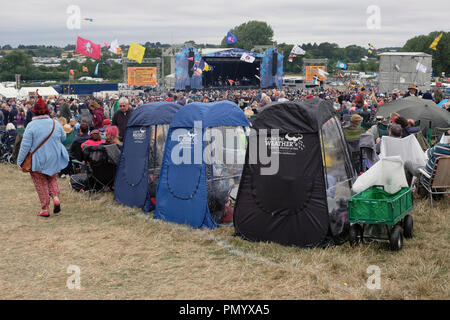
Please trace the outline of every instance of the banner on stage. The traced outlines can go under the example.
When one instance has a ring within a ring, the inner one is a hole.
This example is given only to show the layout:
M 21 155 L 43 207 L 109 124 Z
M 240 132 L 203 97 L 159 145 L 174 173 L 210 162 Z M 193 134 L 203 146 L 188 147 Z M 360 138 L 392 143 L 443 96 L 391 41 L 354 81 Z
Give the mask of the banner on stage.
M 128 86 L 157 86 L 157 67 L 128 67 Z

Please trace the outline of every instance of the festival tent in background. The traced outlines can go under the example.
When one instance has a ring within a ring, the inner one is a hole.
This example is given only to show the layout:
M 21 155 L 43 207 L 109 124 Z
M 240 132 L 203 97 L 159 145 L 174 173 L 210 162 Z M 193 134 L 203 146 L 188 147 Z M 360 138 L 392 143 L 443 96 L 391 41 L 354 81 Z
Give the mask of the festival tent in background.
M 156 197 L 156 188 L 158 181 L 169 125 L 174 115 L 182 106 L 179 104 L 168 102 L 158 102 L 154 103 L 145 104 L 136 108 L 133 112 L 128 122 L 118 168 L 115 179 L 114 198 L 119 203 L 132 207 L 138 207 L 148 212 L 154 209 L 154 204 L 151 199 Z
M 243 111 L 234 103 L 229 101 L 210 103 L 190 103 L 179 110 L 172 119 L 167 137 L 160 177 L 157 190 L 154 218 L 189 225 L 195 228 L 209 228 L 214 229 L 221 220 L 221 213 L 225 206 L 231 192 L 238 187 L 242 169 L 242 162 L 233 164 L 219 160 L 215 157 L 220 155 L 214 152 L 215 148 L 211 147 L 214 137 L 211 130 L 218 130 L 223 132 L 223 140 L 224 152 L 239 157 L 239 154 L 245 156 L 246 141 L 245 136 L 245 128 L 249 127 L 249 122 Z M 239 139 L 228 140 L 229 135 L 225 134 L 225 129 L 233 131 Z M 173 154 L 181 157 L 185 160 L 180 163 Z M 209 149 L 211 153 L 202 151 Z

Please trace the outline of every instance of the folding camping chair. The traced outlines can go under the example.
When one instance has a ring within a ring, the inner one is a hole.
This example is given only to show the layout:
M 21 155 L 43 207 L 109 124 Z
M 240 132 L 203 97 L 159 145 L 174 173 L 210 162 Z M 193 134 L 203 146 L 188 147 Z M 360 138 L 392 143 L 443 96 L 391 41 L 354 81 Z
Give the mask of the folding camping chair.
M 357 173 L 358 175 L 363 171 L 362 164 L 362 155 L 360 145 L 360 139 L 352 139 L 354 140 L 349 140 L 347 141 L 347 145 L 351 160 L 354 169 Z
M 411 134 L 414 135 L 419 143 L 419 144 L 424 151 L 428 149 L 429 147 L 428 141 L 427 140 L 423 135 L 421 131 Z
M 430 197 L 430 207 L 433 208 L 433 195 L 450 194 L 450 156 L 443 156 L 437 159 L 436 165 L 431 175 L 429 175 L 423 168 L 419 169 L 421 175 L 419 180 L 422 185 L 427 191 Z
M 72 176 L 70 181 L 71 187 L 78 191 L 82 190 L 91 193 L 102 192 L 112 190 L 114 185 L 115 175 L 118 163 L 118 158 L 120 155 L 120 150 L 118 145 L 101 145 L 97 146 L 86 146 L 83 150 L 83 157 L 85 161 L 81 163 L 78 161 L 71 161 L 81 165 L 79 166 L 86 171 Z M 111 155 L 115 153 L 118 154 L 117 156 Z

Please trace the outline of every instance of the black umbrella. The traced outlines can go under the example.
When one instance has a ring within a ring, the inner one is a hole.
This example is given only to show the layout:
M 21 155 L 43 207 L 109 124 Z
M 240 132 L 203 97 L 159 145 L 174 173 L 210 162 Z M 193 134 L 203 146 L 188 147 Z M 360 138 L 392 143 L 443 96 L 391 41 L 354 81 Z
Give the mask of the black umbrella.
M 431 128 L 446 128 L 450 127 L 450 112 L 440 107 L 431 100 L 423 99 L 413 96 L 408 96 L 410 97 L 398 99 L 380 106 L 376 114 L 378 116 L 389 117 L 391 113 L 395 112 L 408 119 L 420 120 L 420 129 L 429 128 L 431 121 Z

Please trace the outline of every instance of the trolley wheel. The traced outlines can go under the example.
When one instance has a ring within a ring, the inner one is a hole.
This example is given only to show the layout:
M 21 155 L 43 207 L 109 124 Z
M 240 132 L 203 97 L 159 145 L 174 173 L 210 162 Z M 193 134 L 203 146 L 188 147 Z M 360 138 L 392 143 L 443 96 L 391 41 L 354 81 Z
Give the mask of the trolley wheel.
M 406 215 L 403 221 L 403 234 L 405 238 L 412 238 L 413 236 L 413 219 L 411 215 Z
M 349 238 L 350 245 L 353 247 L 358 246 L 362 241 L 363 236 L 363 232 L 362 227 L 358 224 L 354 224 L 350 226 L 349 234 L 348 238 Z
M 397 251 L 401 249 L 402 249 L 403 243 L 403 231 L 401 226 L 400 225 L 396 225 L 392 230 L 389 237 L 390 249 L 393 251 Z

